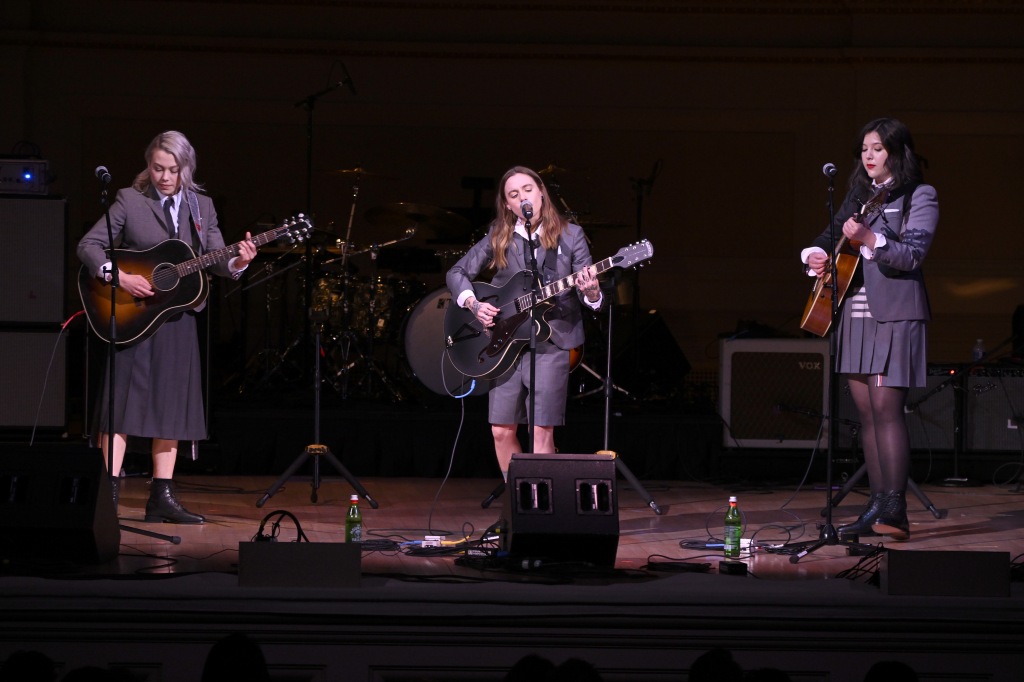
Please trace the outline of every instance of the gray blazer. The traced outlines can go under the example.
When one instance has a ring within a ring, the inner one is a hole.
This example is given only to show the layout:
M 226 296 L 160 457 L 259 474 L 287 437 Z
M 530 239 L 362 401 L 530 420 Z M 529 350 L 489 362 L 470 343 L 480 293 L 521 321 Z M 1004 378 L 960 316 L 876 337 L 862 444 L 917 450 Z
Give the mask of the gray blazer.
M 862 259 L 859 274 L 851 284 L 851 292 L 862 283 L 866 287 L 872 317 L 881 322 L 931 319 L 930 305 L 921 267 L 934 238 L 939 218 L 939 210 L 935 188 L 926 184 L 920 184 L 913 191 L 909 216 L 904 216 L 905 191 L 897 190 L 890 195 L 886 205 L 866 223 L 872 231 L 885 237 L 885 247 L 875 248 L 873 260 Z M 837 235 L 841 235 L 841 225 L 860 209 L 859 203 L 848 196 L 836 214 Z M 829 251 L 829 232 L 826 228 L 813 244 Z
M 562 232 L 553 268 L 545 272 L 546 254 L 545 250 L 538 250 L 537 257 L 538 268 L 542 270 L 545 284 L 568 276 L 594 263 L 583 230 L 580 226 L 570 223 Z M 551 328 L 551 341 L 560 348 L 569 350 L 584 344 L 584 330 L 580 299 L 582 294 L 574 288 L 556 296 L 552 302 L 555 306 L 544 316 Z M 446 282 L 454 298 L 464 291 L 473 289 L 472 280 L 478 277 L 493 259 L 490 233 L 475 244 L 448 272 Z M 497 287 L 502 287 L 524 270 L 529 270 L 529 247 L 518 235 L 507 251 L 507 267 L 495 273 L 490 283 Z

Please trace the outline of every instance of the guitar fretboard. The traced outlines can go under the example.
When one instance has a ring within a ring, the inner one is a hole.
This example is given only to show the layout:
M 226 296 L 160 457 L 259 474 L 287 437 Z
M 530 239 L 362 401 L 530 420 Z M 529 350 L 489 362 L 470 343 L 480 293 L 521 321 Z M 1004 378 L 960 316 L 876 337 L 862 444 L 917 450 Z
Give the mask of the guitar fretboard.
M 648 240 L 644 240 L 637 245 L 622 250 L 614 255 L 592 264 L 598 275 L 614 267 L 623 266 L 629 266 L 653 256 L 653 248 Z M 515 299 L 516 310 L 520 312 L 530 309 L 535 305 L 575 287 L 575 281 L 578 271 L 563 278 L 542 287 L 536 299 L 531 291 Z M 629 254 L 627 259 L 627 252 L 634 252 Z
M 195 258 L 178 264 L 175 269 L 179 276 L 190 274 L 203 270 L 238 255 L 240 242 L 205 253 Z M 284 226 L 262 233 L 251 238 L 252 242 L 258 247 L 274 241 L 287 234 L 291 228 Z

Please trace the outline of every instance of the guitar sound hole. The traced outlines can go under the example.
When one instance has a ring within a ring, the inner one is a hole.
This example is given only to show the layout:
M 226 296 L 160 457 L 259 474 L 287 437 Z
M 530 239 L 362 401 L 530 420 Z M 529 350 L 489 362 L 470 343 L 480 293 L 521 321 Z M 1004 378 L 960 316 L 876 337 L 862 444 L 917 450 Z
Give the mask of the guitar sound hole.
M 152 277 L 153 286 L 160 291 L 168 291 L 177 286 L 179 279 L 173 265 L 167 264 L 161 264 L 154 269 Z

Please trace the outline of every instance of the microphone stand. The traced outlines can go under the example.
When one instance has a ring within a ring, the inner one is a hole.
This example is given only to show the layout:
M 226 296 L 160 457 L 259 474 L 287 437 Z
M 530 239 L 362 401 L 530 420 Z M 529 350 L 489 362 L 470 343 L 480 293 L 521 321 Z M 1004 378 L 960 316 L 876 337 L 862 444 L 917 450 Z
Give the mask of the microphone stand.
M 539 308 L 537 304 L 539 297 L 541 281 L 537 266 L 536 255 L 536 246 L 534 240 L 534 235 L 531 229 L 532 210 L 524 214 L 524 223 L 529 249 L 530 283 L 528 288 L 532 291 L 533 295 L 531 303 L 531 318 L 529 348 L 530 361 L 529 384 L 530 388 L 528 400 L 528 443 L 527 452 L 534 453 L 535 419 L 535 410 L 536 400 L 535 393 L 537 342 L 536 333 L 539 320 Z
M 526 230 L 526 242 L 529 246 L 529 269 L 523 278 L 530 278 L 533 282 L 523 282 L 523 291 L 531 291 L 534 295 L 529 313 L 529 397 L 526 402 L 528 416 L 526 420 L 527 438 L 526 453 L 534 453 L 534 418 L 537 412 L 537 397 L 534 390 L 537 385 L 537 329 L 540 313 L 537 302 L 540 298 L 541 274 L 537 269 L 537 248 L 534 242 L 534 236 L 530 230 L 530 219 L 535 215 L 530 211 L 523 215 L 523 225 Z M 479 504 L 481 508 L 486 509 L 505 492 L 506 484 L 504 480 L 494 487 L 496 488 Z
M 789 561 L 795 564 L 802 558 L 826 545 L 835 545 L 840 543 L 832 518 L 833 502 L 833 459 L 838 433 L 833 417 L 838 417 L 838 400 L 836 361 L 838 353 L 837 348 L 837 335 L 835 331 L 839 313 L 838 276 L 835 251 L 837 243 L 834 204 L 834 165 L 831 172 L 825 171 L 829 181 L 827 186 L 830 248 L 829 268 L 831 296 L 831 333 L 829 337 L 829 392 L 828 415 L 824 416 L 828 423 L 828 439 L 826 463 L 826 506 L 825 521 L 821 529 L 818 540 L 802 544 L 803 548 L 790 556 Z
M 106 466 L 111 488 L 119 477 L 120 472 L 113 471 L 114 446 L 114 391 L 116 344 L 117 337 L 116 322 L 117 292 L 119 288 L 119 270 L 110 216 L 107 186 L 110 176 L 104 176 L 101 181 L 101 199 L 106 223 L 111 267 L 110 294 L 110 310 L 108 328 L 107 369 L 107 422 L 106 429 L 107 451 Z M 170 542 L 176 545 L 182 543 L 179 535 L 172 536 L 127 526 L 119 523 L 118 530 L 130 532 Z M 114 512 L 116 521 L 118 511 L 115 506 Z

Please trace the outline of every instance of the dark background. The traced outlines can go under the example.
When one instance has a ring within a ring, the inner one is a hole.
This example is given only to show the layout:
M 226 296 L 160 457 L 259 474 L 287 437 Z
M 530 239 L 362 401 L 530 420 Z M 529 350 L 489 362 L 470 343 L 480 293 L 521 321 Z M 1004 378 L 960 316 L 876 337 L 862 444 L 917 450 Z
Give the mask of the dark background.
M 94 167 L 106 164 L 120 188 L 144 167 L 143 150 L 154 135 L 169 128 L 184 131 L 198 151 L 198 178 L 213 196 L 229 243 L 302 211 L 311 213 L 324 240 L 343 238 L 352 213 L 352 239 L 358 246 L 395 239 L 402 230 L 367 223 L 366 210 L 402 201 L 441 207 L 467 218 L 467 231 L 444 235 L 424 231 L 402 246 L 423 262 L 380 269 L 379 275 L 414 284 L 415 293 L 438 289 L 446 263 L 432 254 L 467 247 L 489 217 L 494 193 L 484 188 L 513 164 L 555 168 L 564 198 L 587 228 L 598 260 L 643 236 L 654 243 L 656 257 L 640 274 L 638 295 L 625 286 L 621 299 L 656 317 L 692 369 L 690 377 L 718 375 L 721 338 L 728 336 L 800 336 L 798 322 L 810 287 L 799 266 L 798 252 L 826 222 L 827 182 L 820 170 L 826 161 L 838 165 L 837 206 L 853 159 L 853 134 L 870 118 L 895 115 L 909 123 L 939 196 L 942 214 L 938 236 L 925 266 L 935 315 L 930 331 L 930 362 L 964 362 L 978 336 L 993 350 L 1011 335 L 1011 315 L 1023 299 L 1019 192 L 1024 123 L 1024 10 L 1015 2 L 664 1 L 600 2 L 379 1 L 375 2 L 37 1 L 6 3 L 1 15 L 0 152 L 48 160 L 51 193 L 68 199 L 66 315 L 78 311 L 73 244 L 101 213 Z M 245 293 L 222 281 L 214 291 L 213 344 L 229 360 L 218 369 L 218 385 L 238 380 L 262 349 L 283 349 L 302 326 L 300 268 Z M 400 349 L 407 309 L 396 305 L 388 344 Z M 352 175 L 332 172 L 360 167 L 368 171 L 355 188 Z M 5 267 L 33 269 L 33 258 L 18 256 Z M 309 112 L 303 98 L 333 87 Z M 353 261 L 362 277 L 370 274 L 368 256 Z M 348 71 L 354 89 L 335 87 Z M 4 231 L 32 229 L 30 225 L 2 225 Z

